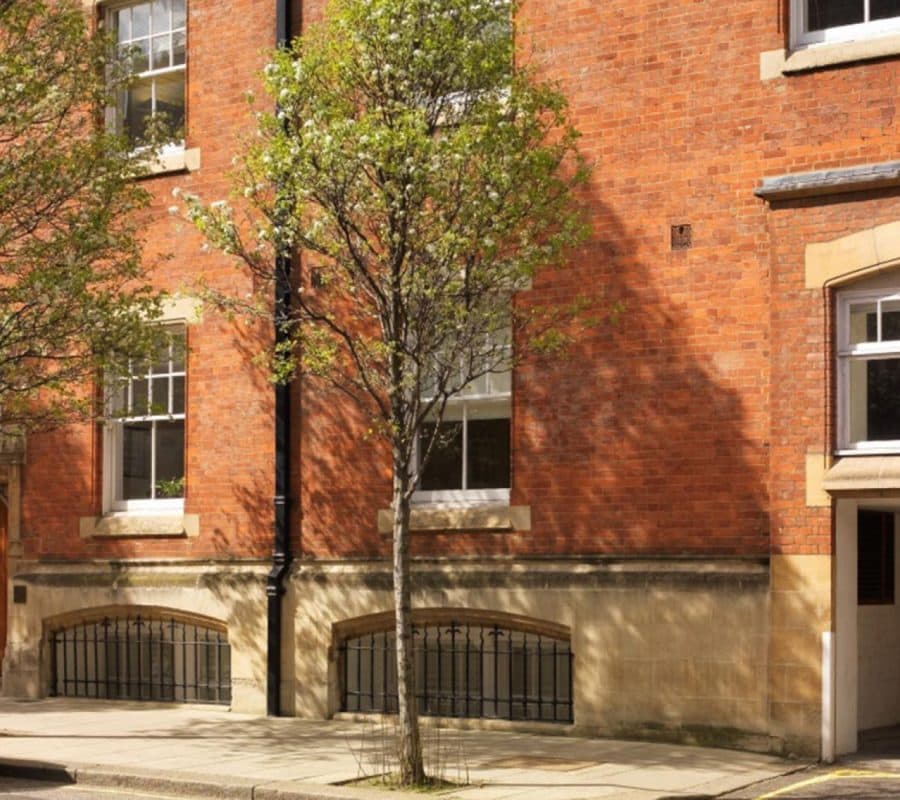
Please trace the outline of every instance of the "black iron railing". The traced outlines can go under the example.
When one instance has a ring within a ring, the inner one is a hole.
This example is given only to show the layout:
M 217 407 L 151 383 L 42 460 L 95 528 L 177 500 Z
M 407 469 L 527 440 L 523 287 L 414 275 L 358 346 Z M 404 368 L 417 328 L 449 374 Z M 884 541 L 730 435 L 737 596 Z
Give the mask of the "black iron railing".
M 436 716 L 547 721 L 564 723 L 573 722 L 573 654 L 568 640 L 506 628 L 452 622 L 447 624 L 419 626 L 414 629 L 415 680 L 418 709 L 421 714 Z M 395 639 L 393 631 L 379 631 L 344 640 L 340 645 L 341 710 L 355 712 L 396 713 L 397 695 Z
M 108 699 L 228 704 L 231 698 L 230 649 L 226 633 L 173 618 L 150 618 L 137 615 L 130 617 L 105 618 L 52 632 L 53 679 L 52 694 L 56 696 Z

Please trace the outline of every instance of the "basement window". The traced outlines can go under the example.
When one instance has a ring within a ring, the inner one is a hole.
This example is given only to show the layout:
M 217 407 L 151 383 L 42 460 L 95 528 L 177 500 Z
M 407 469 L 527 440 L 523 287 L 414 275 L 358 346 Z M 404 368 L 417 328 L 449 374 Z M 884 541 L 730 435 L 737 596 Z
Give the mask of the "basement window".
M 177 612 L 172 616 L 146 616 L 136 609 L 130 614 L 90 619 L 50 632 L 52 682 L 50 696 L 115 700 L 193 703 L 229 704 L 231 700 L 231 650 L 226 629 L 222 626 L 211 627 L 206 621 L 192 620 Z
M 461 718 L 483 718 L 568 723 L 573 722 L 573 656 L 569 639 L 515 628 L 450 620 L 442 624 L 416 625 L 413 630 L 414 667 L 418 709 L 422 715 Z M 397 713 L 396 647 L 394 631 L 382 629 L 346 639 L 340 643 L 340 702 L 342 711 L 362 713 Z

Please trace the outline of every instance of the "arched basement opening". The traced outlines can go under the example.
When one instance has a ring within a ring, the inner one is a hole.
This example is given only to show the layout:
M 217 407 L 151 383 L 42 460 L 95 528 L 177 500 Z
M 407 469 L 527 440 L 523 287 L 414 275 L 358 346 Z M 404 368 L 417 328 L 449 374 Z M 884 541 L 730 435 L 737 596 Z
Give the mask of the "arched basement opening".
M 84 611 L 46 625 L 51 665 L 51 696 L 114 700 L 231 704 L 231 654 L 226 625 L 214 619 L 163 608 L 131 606 Z
M 573 696 L 573 657 L 569 628 L 516 615 L 466 609 L 425 609 L 414 612 L 414 653 L 418 708 L 421 715 L 430 716 L 572 723 L 574 719 Z M 340 711 L 360 713 L 397 713 L 396 653 L 392 614 L 378 614 L 336 625 Z

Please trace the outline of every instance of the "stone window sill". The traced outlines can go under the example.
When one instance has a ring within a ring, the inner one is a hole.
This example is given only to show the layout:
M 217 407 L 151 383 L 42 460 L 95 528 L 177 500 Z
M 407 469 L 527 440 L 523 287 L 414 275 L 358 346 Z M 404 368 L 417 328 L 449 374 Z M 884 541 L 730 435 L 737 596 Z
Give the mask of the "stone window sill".
M 464 507 L 430 506 L 412 508 L 409 528 L 413 531 L 444 531 L 461 530 L 472 531 L 476 530 L 497 531 L 531 531 L 531 506 L 513 506 L 504 504 Z M 387 535 L 392 531 L 393 515 L 390 509 L 380 509 L 377 515 L 378 532 Z
M 188 149 L 175 149 L 160 153 L 154 160 L 146 162 L 142 177 L 151 177 L 168 174 L 190 172 L 194 172 L 200 169 L 201 159 L 201 152 L 199 148 L 192 148 Z
M 795 73 L 844 64 L 900 55 L 900 35 L 896 34 L 854 41 L 814 45 L 793 51 L 782 49 L 760 53 L 760 78 L 764 81 Z
M 143 538 L 166 537 L 196 537 L 199 533 L 199 515 L 178 513 L 154 515 L 148 514 L 117 514 L 113 513 L 98 517 L 80 517 L 79 522 L 80 538 Z

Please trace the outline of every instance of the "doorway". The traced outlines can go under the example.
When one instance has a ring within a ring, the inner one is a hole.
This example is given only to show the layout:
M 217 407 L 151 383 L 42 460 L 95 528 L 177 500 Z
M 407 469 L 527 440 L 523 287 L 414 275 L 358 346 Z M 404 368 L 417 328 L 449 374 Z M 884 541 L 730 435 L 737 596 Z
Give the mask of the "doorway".
M 835 671 L 835 742 L 837 755 L 865 750 L 884 752 L 886 747 L 900 755 L 900 682 L 895 678 L 900 670 L 900 565 L 897 536 L 900 531 L 900 500 L 880 499 L 838 499 L 836 512 L 835 627 L 836 658 Z

